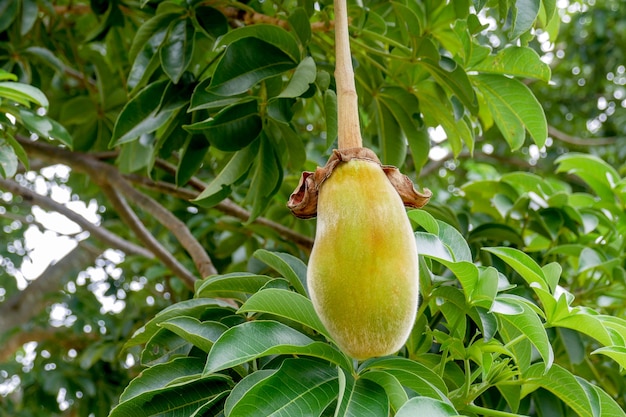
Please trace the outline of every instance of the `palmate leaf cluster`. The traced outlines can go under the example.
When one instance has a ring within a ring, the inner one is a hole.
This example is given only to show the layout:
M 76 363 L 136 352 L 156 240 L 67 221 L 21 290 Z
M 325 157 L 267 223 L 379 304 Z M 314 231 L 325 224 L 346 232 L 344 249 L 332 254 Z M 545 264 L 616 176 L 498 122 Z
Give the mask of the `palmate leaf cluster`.
M 185 223 L 220 271 L 199 281 L 191 293 L 160 262 L 129 255 L 109 278 L 107 295 L 127 304 L 119 314 L 103 314 L 94 291 L 70 276 L 66 287 L 49 295 L 77 316 L 76 323 L 57 329 L 58 338 L 39 342 L 34 370 L 17 361 L 0 369 L 0 377 L 20 375 L 23 398 L 0 397 L 0 416 L 7 415 L 186 416 L 581 416 L 623 416 L 626 405 L 626 309 L 623 296 L 626 292 L 626 186 L 622 147 L 553 146 L 547 122 L 573 134 L 602 119 L 594 103 L 599 94 L 611 93 L 607 101 L 619 103 L 620 54 L 608 55 L 607 46 L 621 43 L 619 12 L 605 29 L 593 26 L 585 16 L 617 9 L 613 1 L 580 4 L 581 16 L 566 33 L 566 60 L 573 48 L 580 53 L 570 63 L 588 77 L 589 86 L 570 77 L 574 70 L 542 57 L 547 40 L 559 41 L 566 17 L 576 13 L 557 9 L 557 1 L 348 1 L 352 50 L 365 145 L 436 193 L 425 209 L 409 211 L 420 253 L 421 304 L 414 329 L 405 347 L 396 355 L 357 363 L 337 349 L 313 310 L 306 289 L 307 245 L 290 239 L 276 224 L 311 239 L 315 223 L 293 219 L 284 204 L 302 172 L 324 163 L 337 138 L 332 1 L 105 1 L 54 3 L 29 0 L 0 0 L 0 167 L 0 174 L 30 184 L 19 164 L 41 166 L 41 155 L 29 155 L 28 136 L 77 153 L 56 162 L 72 164 L 68 183 L 78 199 L 99 202 L 102 226 L 128 239 L 136 239 L 103 192 L 105 187 L 71 161 L 105 161 L 136 186 L 162 185 L 151 197 Z M 3 190 L 0 211 L 8 247 L 1 249 L 2 272 L 26 256 L 14 248 L 23 240 L 30 207 Z M 193 264 L 178 242 L 146 211 L 141 218 L 157 239 L 190 270 Z M 612 112 L 604 111 L 609 121 L 593 132 L 619 144 L 619 107 Z M 590 88 L 609 79 L 589 69 L 599 53 L 615 75 L 605 93 Z M 439 165 L 428 156 L 434 145 L 449 152 L 447 163 Z M 16 332 L 44 327 L 51 319 L 45 312 Z M 0 302 L 22 290 L 1 282 Z M 235 201 L 246 220 L 223 210 Z M 127 354 L 141 363 L 128 370 Z M 541 158 L 528 158 L 531 148 L 541 150 Z M 60 409 L 60 389 L 68 402 Z M 445 135 L 433 140 L 434 127 Z M 594 28 L 594 42 L 584 43 Z
M 594 193 L 572 193 L 563 181 L 542 179 L 527 173 L 510 174 L 491 184 L 480 181 L 470 182 L 463 188 L 476 204 L 474 209 L 489 214 L 494 219 L 469 233 L 467 241 L 442 211 L 409 210 L 420 254 L 422 299 L 418 319 L 407 344 L 398 355 L 356 362 L 337 349 L 317 316 L 305 290 L 306 264 L 289 254 L 259 250 L 253 255 L 267 266 L 256 271 L 212 276 L 197 284 L 194 298 L 171 306 L 155 316 L 127 342 L 127 347 L 143 344 L 142 363 L 150 367 L 128 386 L 110 416 L 192 415 L 259 416 L 271 415 L 402 416 L 423 413 L 430 416 L 539 415 L 621 416 L 626 413 L 609 392 L 622 378 L 618 369 L 626 365 L 626 322 L 623 318 L 625 219 L 624 210 L 624 179 L 602 161 L 585 154 L 567 154 L 558 161 L 558 170 L 579 175 Z M 611 286 L 602 313 L 582 304 L 598 284 Z M 540 255 L 541 264 L 519 249 L 491 244 L 521 242 L 528 239 L 527 251 Z M 509 410 L 504 414 L 490 414 L 490 410 Z

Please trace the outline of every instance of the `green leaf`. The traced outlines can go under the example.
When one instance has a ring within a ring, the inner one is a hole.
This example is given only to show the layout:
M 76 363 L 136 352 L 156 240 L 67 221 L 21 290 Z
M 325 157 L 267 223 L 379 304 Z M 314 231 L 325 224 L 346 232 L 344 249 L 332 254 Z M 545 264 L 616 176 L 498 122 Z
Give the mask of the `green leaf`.
M 222 96 L 213 93 L 209 90 L 207 90 L 212 79 L 208 78 L 199 83 L 195 88 L 191 98 L 191 102 L 188 111 L 192 112 L 203 109 L 212 110 L 220 109 L 234 104 L 243 102 L 249 99 L 247 95 Z
M 186 316 L 199 318 L 203 314 L 211 311 L 220 312 L 224 315 L 228 315 L 233 314 L 234 310 L 231 304 L 224 301 L 213 299 L 193 299 L 180 302 L 164 309 L 133 334 L 133 336 L 123 345 L 127 348 L 146 343 L 156 332 L 160 330 L 159 324 L 172 318 L 182 316 Z
M 424 210 L 416 209 L 408 212 L 409 218 L 417 223 L 428 232 L 438 236 L 442 243 L 444 243 L 454 258 L 455 262 L 465 261 L 472 263 L 472 255 L 467 243 L 459 231 L 452 226 L 440 220 L 436 220 L 431 214 Z
M 566 403 L 570 407 L 581 417 L 604 417 L 606 414 L 601 414 L 600 405 L 597 396 L 597 392 L 591 392 L 583 380 L 577 377 L 564 368 L 556 364 L 547 370 L 544 364 L 539 363 L 531 366 L 525 374 L 524 377 L 527 382 L 523 387 L 522 396 L 526 395 L 524 391 L 534 391 L 537 386 L 541 387 L 549 391 Z
M 53 140 L 57 140 L 66 146 L 71 149 L 73 144 L 73 139 L 67 131 L 61 124 L 46 116 L 41 116 L 27 109 L 21 108 L 20 107 L 19 112 L 21 120 L 26 128 L 35 133 L 41 137 Z
M 585 181 L 598 196 L 604 200 L 611 202 L 615 199 L 614 189 L 621 179 L 619 173 L 611 165 L 594 155 L 572 152 L 560 156 L 555 162 L 558 164 L 557 172 L 565 172 L 576 175 Z
M 252 37 L 265 42 L 271 45 L 285 54 L 295 63 L 300 61 L 301 55 L 300 48 L 295 37 L 290 33 L 277 25 L 263 24 L 257 24 L 241 27 L 229 32 L 220 39 L 216 49 L 231 44 L 241 39 Z
M 601 316 L 594 312 L 592 313 L 584 309 L 579 308 L 571 310 L 568 307 L 567 312 L 569 314 L 563 314 L 559 315 L 555 313 L 557 317 L 551 322 L 549 324 L 555 327 L 563 327 L 571 329 L 587 335 L 597 340 L 605 346 L 609 346 L 613 344 L 613 340 L 605 325 Z
M 5 70 L 0 68 L 0 81 L 17 81 L 18 79 L 18 77 L 16 75 L 9 72 Z
M 359 375 L 365 376 L 371 371 L 382 371 L 391 375 L 395 378 L 405 387 L 420 395 L 430 397 L 444 401 L 448 401 L 446 397 L 448 390 L 446 385 L 439 375 L 435 373 L 432 369 L 425 365 L 409 359 L 400 357 L 384 357 L 367 360 L 359 367 Z
M 170 27 L 167 35 L 160 49 L 160 56 L 161 64 L 165 73 L 174 83 L 178 83 L 181 77 L 191 62 L 194 49 L 194 38 L 195 30 L 190 19 L 182 19 L 173 22 Z
M 528 338 L 528 339 L 538 351 L 544 362 L 546 369 L 553 365 L 554 355 L 547 333 L 541 320 L 536 311 L 530 307 L 529 302 L 518 296 L 503 294 L 496 297 L 496 301 L 500 304 L 504 304 L 511 307 L 513 314 L 505 313 L 494 310 L 500 319 L 504 320 L 513 326 Z
M 10 81 L 0 82 L 0 97 L 8 99 L 24 105 L 28 107 L 30 103 L 34 103 L 46 109 L 48 108 L 49 104 L 48 100 L 43 92 L 37 88 L 27 84 Z
M 427 106 L 421 106 L 420 109 L 424 115 L 424 119 L 428 126 L 434 127 L 440 125 L 442 126 L 455 156 L 461 152 L 463 143 L 466 143 L 470 150 L 473 149 L 474 140 L 472 131 L 464 119 L 456 120 L 450 102 L 438 89 L 434 83 L 422 82 L 417 88 L 417 93 L 420 103 L 431 103 Z
M 452 405 L 442 401 L 426 397 L 414 397 L 405 403 L 396 414 L 395 417 L 413 417 L 417 416 L 440 417 L 456 417 L 458 414 Z
M 224 369 L 230 368 L 264 356 L 280 354 L 287 355 L 298 355 L 315 357 L 326 360 L 337 365 L 346 366 L 346 362 L 350 364 L 345 355 L 326 343 L 314 341 L 310 338 L 294 329 L 276 321 L 264 321 L 258 320 L 241 324 L 231 328 L 223 334 L 215 343 L 208 356 L 204 371 L 204 375 L 214 373 Z
M 176 172 L 176 185 L 180 187 L 185 185 L 195 174 L 204 162 L 204 159 L 209 150 L 209 144 L 205 137 L 201 135 L 188 134 L 185 143 L 181 149 L 180 158 Z
M 0 175 L 5 178 L 9 178 L 14 176 L 16 174 L 18 166 L 18 159 L 13 147 L 6 141 L 2 139 L 2 136 L 0 136 Z M 0 135 L 4 133 L 4 132 L 0 130 Z
M 147 366 L 154 366 L 154 365 L 167 362 L 176 357 L 188 355 L 194 346 L 182 337 L 166 329 L 160 328 L 148 341 L 141 353 L 140 360 L 142 365 Z
M 269 282 L 274 279 L 269 276 L 235 272 L 233 273 L 208 277 L 197 285 L 195 297 L 200 298 L 220 297 L 225 298 L 235 298 L 240 293 L 252 294 L 258 291 Z
M 26 152 L 20 143 L 12 137 L 9 133 L 0 131 L 0 144 L 2 143 L 2 139 L 4 139 L 12 149 L 7 152 L 12 152 L 14 156 L 17 156 L 18 160 L 23 164 L 26 170 L 29 170 L 29 161 L 28 156 Z M 3 167 L 5 174 L 9 171 L 7 168 Z M 7 177 L 11 176 L 7 174 Z M 0 151 L 0 156 L 2 153 Z
M 232 186 L 244 176 L 248 172 L 253 161 L 256 155 L 256 150 L 259 148 L 253 144 L 240 151 L 236 152 L 226 165 L 223 167 L 219 173 L 193 201 L 194 203 L 204 207 L 212 207 L 230 195 Z
M 517 229 L 507 225 L 499 223 L 484 223 L 470 231 L 467 241 L 470 242 L 477 242 L 502 243 L 506 242 L 519 247 L 524 247 L 524 242 Z
M 37 20 L 38 16 L 38 3 L 34 0 L 22 0 L 21 5 L 22 5 L 21 16 L 21 23 L 20 34 L 23 36 L 27 34 L 32 28 Z
M 195 346 L 208 353 L 215 342 L 229 327 L 217 322 L 211 321 L 202 322 L 194 317 L 183 316 L 179 316 L 160 323 L 159 326 L 169 330 L 191 343 Z
M 384 105 L 383 101 L 378 94 L 377 99 L 372 102 L 375 104 L 375 112 L 378 141 L 380 145 L 381 162 L 386 165 L 403 166 L 407 149 L 404 136 L 397 121 L 393 116 L 388 107 Z
M 513 248 L 503 247 L 496 247 L 492 248 L 484 248 L 482 249 L 497 256 L 505 262 L 517 272 L 530 285 L 537 284 L 544 290 L 548 291 L 550 287 L 545 278 L 543 270 L 539 266 L 532 258 L 523 252 Z
M 0 32 L 4 32 L 13 22 L 17 15 L 19 8 L 19 4 L 20 2 L 12 0 L 0 0 Z
M 388 398 L 392 409 L 395 413 L 409 398 L 406 390 L 397 378 L 393 375 L 384 371 L 370 370 L 362 375 L 360 379 L 370 380 L 381 386 L 384 390 Z
M 439 237 L 429 233 L 420 232 L 416 232 L 415 235 L 418 253 L 418 254 L 434 258 L 437 260 L 442 260 L 452 262 L 454 262 L 453 257 L 449 250 L 439 238 Z
M 510 34 L 510 39 L 515 39 L 526 32 L 531 29 L 539 13 L 541 2 L 540 0 L 516 0 L 513 10 L 513 21 Z
M 212 375 L 204 377 L 198 377 L 194 379 L 185 379 L 180 383 L 173 383 L 167 386 L 142 393 L 117 405 L 110 413 L 108 417 L 150 417 L 158 415 L 164 417 L 178 417 L 191 415 L 199 406 L 216 397 L 223 396 L 230 388 L 229 378 L 221 375 Z
M 171 111 L 158 112 L 158 109 L 164 92 L 170 80 L 163 80 L 149 85 L 143 89 L 134 97 L 128 101 L 120 113 L 115 124 L 111 140 L 110 147 L 117 146 L 135 140 L 143 134 L 149 133 L 153 132 L 163 125 L 170 117 Z
M 446 68 L 442 67 L 439 63 L 433 61 L 429 58 L 424 57 L 418 60 L 440 85 L 445 87 L 461 101 L 470 112 L 474 113 L 478 113 L 478 101 L 474 90 L 466 73 L 462 66 L 457 64 L 450 60 L 441 59 Z
M 490 55 L 485 59 L 471 68 L 482 73 L 500 74 L 509 75 L 522 78 L 533 78 L 548 82 L 551 76 L 551 71 L 549 65 L 542 61 L 540 57 L 534 49 L 527 47 L 512 46 L 503 49 L 495 55 Z
M 626 412 L 622 406 L 615 401 L 608 393 L 598 386 L 587 383 L 590 389 L 595 390 L 600 400 L 601 417 L 622 417 L 626 416 Z
M 165 38 L 168 29 L 171 23 L 176 19 L 180 18 L 182 10 L 165 13 L 160 13 L 149 19 L 144 22 L 135 33 L 129 52 L 129 59 L 132 63 L 136 61 L 142 49 L 144 49 L 147 44 L 150 44 L 153 53 L 158 49 Z
M 281 50 L 266 41 L 251 37 L 246 37 L 231 43 L 218 63 L 211 81 L 210 88 L 213 93 L 226 96 L 244 93 L 260 81 L 287 71 L 296 67 L 296 62 Z
M 524 130 L 525 128 L 538 146 L 543 147 L 547 137 L 547 122 L 542 107 L 529 88 L 519 81 L 502 75 L 480 74 L 473 77 L 474 83 L 482 93 L 487 103 L 496 123 L 512 150 L 517 150 L 523 145 L 525 136 Z
M 309 90 L 311 84 L 315 82 L 317 74 L 315 62 L 312 57 L 305 57 L 298 65 L 288 84 L 278 97 L 294 98 L 300 96 Z
M 256 100 L 248 100 L 227 107 L 215 115 L 215 116 L 203 121 L 184 126 L 185 129 L 193 133 L 200 132 L 204 134 L 211 145 L 220 150 L 230 152 L 241 150 L 251 144 L 259 135 L 263 127 Z
M 337 408 L 335 412 L 335 417 L 372 417 L 387 416 L 389 413 L 389 401 L 385 391 L 382 387 L 372 380 L 360 378 L 356 379 L 351 375 L 340 369 L 340 374 L 339 378 L 340 382 L 339 398 Z
M 311 25 L 307 14 L 305 9 L 301 7 L 298 7 L 291 12 L 288 18 L 289 24 L 294 31 L 297 35 L 301 45 L 304 46 L 308 45 L 311 38 Z
M 43 63 L 47 65 L 54 70 L 59 73 L 63 73 L 66 68 L 66 66 L 61 59 L 56 56 L 53 52 L 46 48 L 39 46 L 30 46 L 24 50 L 24 54 L 33 56 L 39 59 Z
M 287 279 L 297 292 L 303 295 L 307 296 L 306 284 L 307 266 L 302 260 L 290 254 L 279 252 L 274 252 L 263 249 L 260 249 L 254 252 L 253 256 L 274 269 Z
M 283 417 L 306 416 L 320 416 L 327 407 L 337 398 L 338 386 L 337 368 L 306 359 L 287 359 L 281 365 L 279 369 L 274 372 L 265 372 L 260 375 L 264 378 L 255 377 L 256 372 L 242 381 L 235 387 L 227 401 L 225 412 L 226 417 Z
M 324 111 L 326 127 L 326 145 L 328 149 L 337 139 L 338 137 L 338 129 L 337 98 L 336 93 L 332 90 L 329 89 L 324 92 Z
M 401 130 L 402 136 L 395 139 L 404 145 L 404 140 L 408 141 L 414 162 L 418 171 L 428 160 L 428 154 L 430 147 L 430 139 L 427 130 L 418 123 L 419 117 L 419 101 L 415 95 L 402 88 L 394 87 L 386 87 L 380 91 L 378 96 L 382 105 L 388 109 Z M 403 158 L 394 163 L 390 158 L 390 164 L 398 166 L 402 166 L 404 162 Z
M 328 340 L 333 340 L 318 317 L 310 300 L 302 295 L 291 291 L 279 289 L 268 288 L 260 291 L 252 295 L 241 307 L 237 313 L 259 312 L 271 314 L 291 320 L 306 326 L 325 336 Z
M 272 142 L 267 136 L 266 132 L 262 131 L 260 138 L 260 145 L 258 154 L 251 168 L 250 175 L 251 180 L 249 189 L 244 202 L 252 206 L 250 217 L 247 222 L 249 224 L 257 218 L 269 204 L 271 199 L 278 190 L 282 183 L 283 171 L 280 161 Z
M 139 376 L 132 380 L 120 396 L 120 402 L 124 402 L 141 395 L 149 392 L 158 390 L 166 387 L 178 379 L 191 376 L 196 376 L 202 373 L 204 364 L 203 360 L 199 358 L 189 357 L 177 358 L 170 362 L 156 365 L 142 371 Z
M 144 134 L 140 136 L 139 140 L 124 144 L 120 146 L 120 152 L 117 159 L 117 164 L 121 173 L 125 174 L 132 173 L 148 167 L 152 159 L 154 147 L 154 136 L 149 134 Z
M 463 261 L 472 263 L 473 259 L 471 252 L 464 238 L 458 230 L 452 226 L 437 219 L 439 226 L 439 233 L 438 235 L 441 240 L 450 250 L 456 262 L 459 262 Z
M 590 353 L 595 354 L 602 354 L 611 358 L 617 362 L 622 368 L 626 368 L 626 347 L 622 346 L 608 346 L 606 347 L 599 348 Z
M 196 19 L 201 30 L 208 36 L 212 38 L 217 38 L 227 33 L 229 28 L 227 19 L 222 12 L 217 9 L 199 3 L 200 5 L 194 9 L 194 16 Z

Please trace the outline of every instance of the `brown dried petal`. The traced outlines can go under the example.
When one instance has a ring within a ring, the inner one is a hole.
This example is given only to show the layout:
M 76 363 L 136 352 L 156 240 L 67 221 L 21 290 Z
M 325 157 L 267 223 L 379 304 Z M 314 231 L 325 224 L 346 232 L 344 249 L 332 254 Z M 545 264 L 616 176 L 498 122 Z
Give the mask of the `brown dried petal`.
M 324 167 L 318 167 L 315 172 L 303 172 L 299 184 L 290 197 L 287 205 L 295 216 L 304 219 L 314 218 L 317 214 L 317 205 L 319 190 L 323 182 L 330 176 L 337 165 L 343 162 L 347 162 L 353 159 L 367 160 L 379 164 L 394 187 L 398 192 L 405 206 L 416 208 L 424 206 L 428 201 L 433 193 L 426 188 L 422 194 L 415 189 L 411 180 L 400 172 L 397 167 L 386 165 L 381 165 L 380 161 L 372 150 L 360 147 L 339 150 L 335 150 Z

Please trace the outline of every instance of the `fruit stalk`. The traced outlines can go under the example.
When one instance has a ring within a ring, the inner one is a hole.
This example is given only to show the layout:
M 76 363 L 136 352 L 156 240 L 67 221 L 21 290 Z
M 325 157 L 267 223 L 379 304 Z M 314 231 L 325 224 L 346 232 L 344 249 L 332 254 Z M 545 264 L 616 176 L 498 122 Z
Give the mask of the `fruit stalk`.
M 360 132 L 360 128 L 358 106 L 358 99 L 354 79 L 354 72 L 352 64 L 349 38 L 347 4 L 347 0 L 334 0 L 335 18 L 335 50 L 336 57 L 335 76 L 338 104 L 338 149 L 358 148 L 362 147 L 362 138 Z

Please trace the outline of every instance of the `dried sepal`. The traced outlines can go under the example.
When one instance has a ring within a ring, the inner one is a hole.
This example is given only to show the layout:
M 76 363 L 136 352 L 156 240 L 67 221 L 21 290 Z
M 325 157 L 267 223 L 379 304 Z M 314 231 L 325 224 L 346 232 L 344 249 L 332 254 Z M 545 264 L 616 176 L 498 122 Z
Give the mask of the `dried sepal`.
M 400 196 L 405 206 L 413 208 L 419 208 L 426 205 L 433 193 L 426 188 L 421 192 L 417 191 L 409 178 L 400 172 L 398 168 L 390 165 L 382 165 L 374 152 L 367 148 L 360 147 L 339 150 L 335 149 L 324 167 L 319 167 L 313 172 L 303 171 L 299 184 L 291 195 L 287 205 L 295 216 L 303 219 L 314 218 L 317 214 L 317 205 L 319 189 L 323 183 L 332 173 L 338 164 L 354 159 L 367 160 L 379 164 L 389 180 Z

